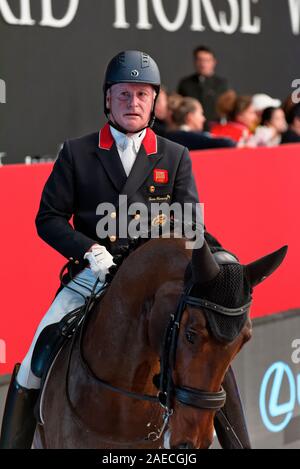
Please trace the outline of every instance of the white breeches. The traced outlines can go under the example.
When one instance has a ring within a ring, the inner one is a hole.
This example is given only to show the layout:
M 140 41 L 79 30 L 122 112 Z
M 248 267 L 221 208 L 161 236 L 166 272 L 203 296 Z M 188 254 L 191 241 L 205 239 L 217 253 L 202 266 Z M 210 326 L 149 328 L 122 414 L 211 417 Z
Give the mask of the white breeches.
M 36 331 L 31 345 L 27 354 L 23 360 L 17 376 L 18 383 L 22 386 L 29 389 L 38 389 L 40 386 L 41 380 L 34 375 L 31 370 L 31 361 L 35 345 L 40 334 L 45 327 L 51 324 L 59 322 L 67 313 L 84 304 L 84 300 L 80 293 L 86 297 L 90 296 L 92 288 L 95 286 L 96 279 L 90 268 L 87 267 L 73 279 L 77 282 L 81 284 L 79 285 L 72 280 L 67 285 L 76 291 L 69 290 L 66 286 L 61 290 L 56 297 L 40 323 Z M 103 285 L 100 281 L 96 288 L 96 293 L 99 293 Z

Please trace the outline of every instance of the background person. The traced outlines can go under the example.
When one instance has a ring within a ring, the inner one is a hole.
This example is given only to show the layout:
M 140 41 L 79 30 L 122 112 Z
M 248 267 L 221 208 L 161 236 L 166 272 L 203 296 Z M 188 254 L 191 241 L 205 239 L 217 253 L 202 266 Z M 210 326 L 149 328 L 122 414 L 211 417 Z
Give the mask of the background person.
M 262 115 L 265 109 L 270 108 L 279 108 L 282 104 L 280 100 L 278 99 L 273 98 L 266 94 L 262 93 L 259 93 L 252 96 L 252 103 L 257 114 L 258 120 L 258 122 L 261 122 Z
M 250 139 L 249 144 L 255 146 L 265 146 L 269 147 L 276 146 L 280 144 L 282 139 L 282 135 L 287 131 L 287 124 L 285 116 L 284 111 L 280 108 L 269 107 L 264 110 L 262 114 L 261 123 L 256 129 L 254 135 Z
M 205 46 L 199 46 L 194 51 L 194 65 L 196 73 L 181 80 L 178 86 L 178 93 L 185 97 L 192 97 L 198 100 L 202 104 L 207 121 L 212 121 L 217 119 L 216 104 L 218 97 L 225 92 L 228 88 L 227 80 L 216 75 L 215 72 L 217 61 L 215 54 L 211 49 Z
M 216 104 L 216 112 L 218 117 L 217 121 L 224 125 L 228 122 L 228 116 L 229 116 L 232 109 L 232 104 L 237 98 L 237 94 L 234 90 L 230 89 L 232 90 L 227 90 L 226 92 L 219 96 L 219 97 Z M 210 127 L 216 123 L 216 122 L 210 122 Z
M 173 118 L 176 128 L 173 130 L 166 133 L 167 138 L 187 147 L 190 150 L 202 150 L 214 148 L 231 148 L 235 146 L 234 142 L 225 138 L 214 138 L 207 132 L 203 131 L 206 119 L 204 113 L 202 105 L 194 98 L 185 97 L 182 100 L 173 113 Z
M 294 143 L 300 143 L 300 103 L 295 105 L 289 110 L 289 111 L 287 115 L 288 129 L 283 135 L 282 138 L 282 144 Z
M 220 123 L 212 123 L 211 130 L 212 135 L 219 137 L 226 137 L 231 139 L 241 146 L 247 146 L 249 140 L 257 124 L 257 115 L 253 105 L 251 96 L 242 96 L 234 97 L 233 95 L 231 104 L 228 103 L 227 123 L 224 124 Z
M 152 128 L 157 135 L 164 136 L 168 126 L 169 109 L 168 102 L 168 94 L 166 88 L 162 86 L 159 94 L 156 101 L 155 112 L 155 121 Z

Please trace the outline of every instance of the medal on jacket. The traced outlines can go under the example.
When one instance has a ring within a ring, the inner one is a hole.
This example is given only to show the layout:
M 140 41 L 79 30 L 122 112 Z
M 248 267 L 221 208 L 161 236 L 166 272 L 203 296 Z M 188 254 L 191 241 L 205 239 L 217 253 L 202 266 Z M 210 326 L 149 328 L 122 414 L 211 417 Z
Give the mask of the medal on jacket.
M 168 219 L 167 215 L 165 214 L 158 214 L 152 221 L 152 226 L 164 226 Z
M 165 184 L 168 183 L 168 171 L 163 169 L 154 169 L 154 175 L 153 173 L 154 181 L 154 182 L 159 183 Z

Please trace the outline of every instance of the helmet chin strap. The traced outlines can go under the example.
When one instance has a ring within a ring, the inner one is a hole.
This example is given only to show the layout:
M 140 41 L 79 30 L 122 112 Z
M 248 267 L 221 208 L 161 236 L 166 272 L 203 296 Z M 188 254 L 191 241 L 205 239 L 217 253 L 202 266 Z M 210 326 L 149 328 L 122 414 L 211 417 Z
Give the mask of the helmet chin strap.
M 134 132 L 128 130 L 123 127 L 116 122 L 114 122 L 110 119 L 108 117 L 108 124 L 120 132 L 126 135 L 129 133 L 140 133 L 144 130 L 150 127 L 151 128 L 152 128 L 155 120 L 155 117 L 154 117 L 149 121 L 148 125 L 142 128 L 137 130 Z

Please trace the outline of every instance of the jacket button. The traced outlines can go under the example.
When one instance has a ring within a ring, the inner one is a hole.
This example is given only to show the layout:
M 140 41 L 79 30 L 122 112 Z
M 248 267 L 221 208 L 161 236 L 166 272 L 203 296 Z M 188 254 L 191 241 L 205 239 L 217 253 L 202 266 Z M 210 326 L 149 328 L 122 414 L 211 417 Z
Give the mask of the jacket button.
M 117 237 L 113 235 L 109 237 L 110 241 L 113 243 L 116 241 Z
M 115 219 L 117 215 L 116 212 L 112 212 L 110 216 L 111 216 L 112 219 Z
M 77 264 L 79 264 L 79 260 L 75 260 L 75 264 L 79 265 Z
M 69 258 L 70 261 L 74 261 L 74 258 L 72 257 Z
M 135 214 L 134 217 L 135 220 L 139 220 L 141 217 L 141 215 L 139 214 Z

